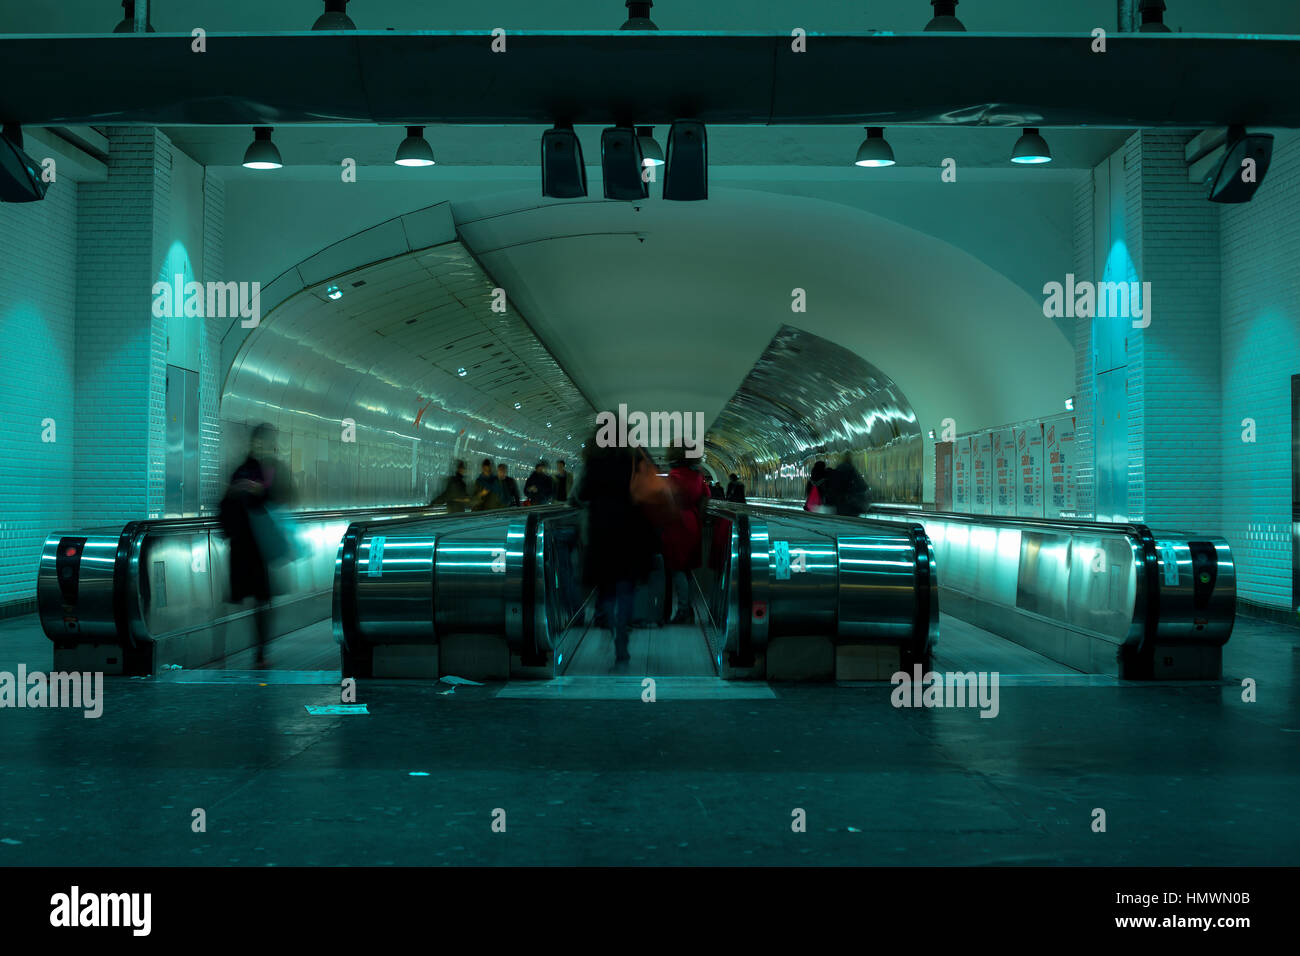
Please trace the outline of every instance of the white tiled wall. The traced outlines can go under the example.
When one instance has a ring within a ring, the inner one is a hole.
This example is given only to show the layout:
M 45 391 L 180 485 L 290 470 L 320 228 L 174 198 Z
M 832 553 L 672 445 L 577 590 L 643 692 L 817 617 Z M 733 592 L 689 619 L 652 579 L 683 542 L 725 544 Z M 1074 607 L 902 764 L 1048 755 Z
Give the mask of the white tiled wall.
M 1152 283 L 1151 323 L 1147 329 L 1130 329 L 1129 336 L 1140 343 L 1142 360 L 1130 394 L 1131 426 L 1144 437 L 1140 496 L 1131 475 L 1130 500 L 1143 502 L 1142 518 L 1153 528 L 1217 533 L 1221 525 L 1220 436 L 1219 273 L 1220 263 L 1218 207 L 1207 201 L 1205 185 L 1189 183 L 1184 149 L 1189 134 L 1142 131 L 1137 156 L 1130 159 L 1130 185 L 1138 170 L 1141 225 L 1141 257 L 1136 259 L 1140 279 Z
M 1300 137 L 1290 134 L 1278 138 L 1268 175 L 1251 203 L 1221 206 L 1221 324 L 1220 338 L 1223 400 L 1219 434 L 1222 440 L 1223 532 L 1231 543 L 1238 566 L 1241 596 L 1263 604 L 1289 608 L 1292 599 L 1290 399 L 1291 377 L 1300 373 Z M 1256 422 L 1257 442 L 1242 442 L 1243 418 Z
M 165 395 L 165 321 L 151 316 L 158 161 L 157 132 L 149 129 L 111 129 L 107 181 L 84 184 L 81 189 L 77 253 L 76 387 L 74 516 L 81 525 L 110 525 L 156 513 L 161 510 Z
M 0 205 L 0 502 L 0 606 L 34 598 L 37 563 L 47 532 L 72 525 L 75 395 L 74 319 L 77 294 L 76 260 L 78 184 L 61 172 L 42 202 Z M 42 419 L 54 419 L 54 442 L 42 441 Z

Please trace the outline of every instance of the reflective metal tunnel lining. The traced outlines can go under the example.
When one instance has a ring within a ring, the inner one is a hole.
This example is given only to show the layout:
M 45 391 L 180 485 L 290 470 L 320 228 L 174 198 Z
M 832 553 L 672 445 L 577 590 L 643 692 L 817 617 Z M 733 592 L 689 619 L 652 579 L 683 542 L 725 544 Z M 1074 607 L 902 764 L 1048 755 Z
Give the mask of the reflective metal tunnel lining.
M 823 457 L 833 467 L 842 453 L 852 452 L 857 469 L 868 479 L 878 500 L 921 501 L 923 443 L 917 418 L 907 399 L 888 377 L 857 354 L 826 339 L 788 325 L 781 328 L 709 430 L 705 462 L 719 474 L 739 473 L 749 495 L 802 500 L 804 484 L 814 461 Z
M 493 311 L 495 285 L 460 242 L 452 242 L 367 266 L 298 293 L 265 316 L 241 347 L 226 381 L 222 399 L 223 475 L 230 474 L 245 454 L 250 428 L 265 421 L 278 427 L 281 457 L 290 470 L 300 507 L 365 506 L 427 501 L 440 490 L 456 458 L 466 459 L 471 482 L 483 457 L 506 465 L 520 486 L 538 457 L 575 459 L 595 411 L 510 303 L 504 312 Z M 345 431 L 345 418 L 356 424 L 354 437 Z M 343 293 L 337 300 L 327 296 L 332 286 Z

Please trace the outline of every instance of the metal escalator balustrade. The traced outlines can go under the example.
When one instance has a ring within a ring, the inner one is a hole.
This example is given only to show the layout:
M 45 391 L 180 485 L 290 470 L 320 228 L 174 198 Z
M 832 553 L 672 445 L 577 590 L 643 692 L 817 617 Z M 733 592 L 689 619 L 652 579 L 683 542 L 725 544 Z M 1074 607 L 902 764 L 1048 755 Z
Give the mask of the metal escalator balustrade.
M 1236 570 L 1228 543 L 1222 537 L 1153 530 L 1142 524 L 1120 524 L 943 513 L 878 507 L 867 514 L 872 520 L 923 524 L 929 534 L 942 575 L 942 610 L 1085 673 L 1115 673 L 1127 679 L 1216 679 L 1222 676 L 1222 647 L 1232 634 L 1236 605 Z
M 120 527 L 48 534 L 38 569 L 38 612 L 43 630 L 54 644 L 54 664 L 57 669 L 100 671 L 110 674 L 148 675 L 169 664 L 193 669 L 254 645 L 253 608 L 229 601 L 229 546 L 215 518 L 137 520 Z M 339 540 L 349 521 L 361 514 L 374 523 L 440 514 L 442 509 L 408 508 L 282 513 L 276 517 L 290 542 L 290 559 L 272 566 L 271 637 L 329 618 L 331 587 Z
M 720 663 L 725 677 L 745 677 L 831 679 L 885 679 L 917 662 L 927 666 L 939 631 L 934 558 L 924 529 L 918 524 L 904 525 L 810 514 L 752 504 L 710 502 L 705 536 L 710 548 L 702 583 L 710 613 L 711 641 L 722 648 Z
M 372 527 L 361 521 L 349 527 L 343 537 L 334 577 L 334 629 L 342 654 L 344 677 L 437 677 L 452 674 L 477 680 L 503 679 L 546 669 L 553 648 L 548 611 L 552 605 L 558 618 L 574 597 L 557 595 L 548 605 L 545 525 L 555 523 L 552 540 L 562 526 L 577 521 L 577 513 L 563 505 L 471 513 L 433 521 L 416 520 Z

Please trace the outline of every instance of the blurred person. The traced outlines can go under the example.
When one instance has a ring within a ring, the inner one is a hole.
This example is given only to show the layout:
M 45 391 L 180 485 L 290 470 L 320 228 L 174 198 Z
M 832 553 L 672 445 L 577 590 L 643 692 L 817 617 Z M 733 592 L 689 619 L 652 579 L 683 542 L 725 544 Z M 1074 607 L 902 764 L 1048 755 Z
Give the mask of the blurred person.
M 837 466 L 827 472 L 824 491 L 824 504 L 828 504 L 837 515 L 855 516 L 864 513 L 870 506 L 869 486 L 854 466 L 851 453 L 845 452 Z
M 261 424 L 254 428 L 250 438 L 250 447 L 243 463 L 234 471 L 228 488 L 219 506 L 218 517 L 223 532 L 229 541 L 230 597 L 232 603 L 239 604 L 252 597 L 254 603 L 254 622 L 256 634 L 256 667 L 261 668 L 266 665 L 266 648 L 270 641 L 270 608 L 272 593 L 270 566 L 284 560 L 289 553 L 289 542 L 267 508 L 270 503 L 289 498 L 285 474 L 275 463 L 276 432 L 269 424 Z
M 711 499 L 721 501 L 726 499 L 726 492 L 724 486 L 719 481 L 714 481 L 711 486 Z
M 529 476 L 525 484 L 525 493 L 532 505 L 542 505 L 549 504 L 554 500 L 555 488 L 554 482 L 549 474 L 549 463 L 543 459 L 538 461 L 533 472 Z
M 725 493 L 726 500 L 739 503 L 745 503 L 745 486 L 736 473 L 729 474 L 729 481 Z
M 662 529 L 662 547 L 670 591 L 666 596 L 666 606 L 676 597 L 676 611 L 670 619 L 669 624 L 685 624 L 695 620 L 690 595 L 690 573 L 700 567 L 703 510 L 709 497 L 708 485 L 703 476 L 692 467 L 683 447 L 672 447 L 668 455 L 670 467 L 668 481 L 676 506 L 675 520 Z
M 516 507 L 520 505 L 521 499 L 518 486 L 515 480 L 508 476 L 508 469 L 506 464 L 498 464 L 497 469 L 498 483 L 501 489 L 500 496 L 503 507 Z
M 442 491 L 429 502 L 431 506 L 445 504 L 449 512 L 463 512 L 469 507 L 470 499 L 470 492 L 466 483 L 465 475 L 467 466 L 464 460 L 456 460 L 454 473 L 448 477 Z
M 571 489 L 571 476 L 566 469 L 566 463 L 564 459 L 558 459 L 556 465 L 556 472 L 554 476 L 555 498 L 556 503 L 564 503 L 568 501 Z
M 486 458 L 481 462 L 480 473 L 476 478 L 471 497 L 471 509 L 476 511 L 483 510 L 490 510 L 502 507 L 500 485 L 495 475 L 492 460 Z
M 584 584 L 597 589 L 600 612 L 613 634 L 615 649 L 614 671 L 625 671 L 630 661 L 628 650 L 629 631 L 637 581 L 646 577 L 651 567 L 650 529 L 641 511 L 634 505 L 630 489 L 638 460 L 630 448 L 614 446 L 600 447 L 594 435 L 587 443 L 582 473 L 574 495 L 587 506 L 587 542 L 584 551 Z
M 822 493 L 825 486 L 827 467 L 825 460 L 819 460 L 814 465 L 805 487 L 805 498 L 804 511 L 817 512 L 822 508 Z

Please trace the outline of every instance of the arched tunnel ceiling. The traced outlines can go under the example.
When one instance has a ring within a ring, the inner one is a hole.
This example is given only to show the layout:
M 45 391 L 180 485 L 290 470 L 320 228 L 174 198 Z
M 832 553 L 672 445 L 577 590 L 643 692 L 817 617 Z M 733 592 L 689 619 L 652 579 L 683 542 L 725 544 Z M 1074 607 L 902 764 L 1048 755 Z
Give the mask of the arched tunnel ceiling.
M 291 416 L 291 431 L 314 419 L 322 434 L 336 433 L 342 420 L 349 417 L 362 429 L 396 436 L 434 438 L 451 447 L 460 428 L 492 435 L 496 453 L 523 460 L 540 453 L 573 454 L 594 416 L 591 406 L 515 310 L 493 311 L 494 285 L 461 244 L 453 242 L 372 264 L 300 292 L 272 311 L 242 345 L 227 379 L 222 406 L 223 419 L 249 423 Z M 333 301 L 326 292 L 336 285 L 344 294 Z
M 709 429 L 708 450 L 724 462 L 725 471 L 736 470 L 739 462 L 798 461 L 813 453 L 873 449 L 905 436 L 920 438 L 920 430 L 910 405 L 889 378 L 858 355 L 827 340 L 790 326 L 782 327 Z
M 504 286 L 562 365 L 599 409 L 700 411 L 711 424 L 782 326 L 790 323 L 857 353 L 894 381 L 911 402 L 923 431 L 951 416 L 959 430 L 1025 419 L 1057 410 L 1074 388 L 1074 348 L 1031 296 L 983 263 L 937 239 L 868 213 L 824 201 L 735 190 L 718 190 L 704 203 L 539 202 L 534 195 L 520 194 L 453 206 L 461 236 L 494 278 Z M 806 312 L 792 311 L 796 288 L 806 293 Z

